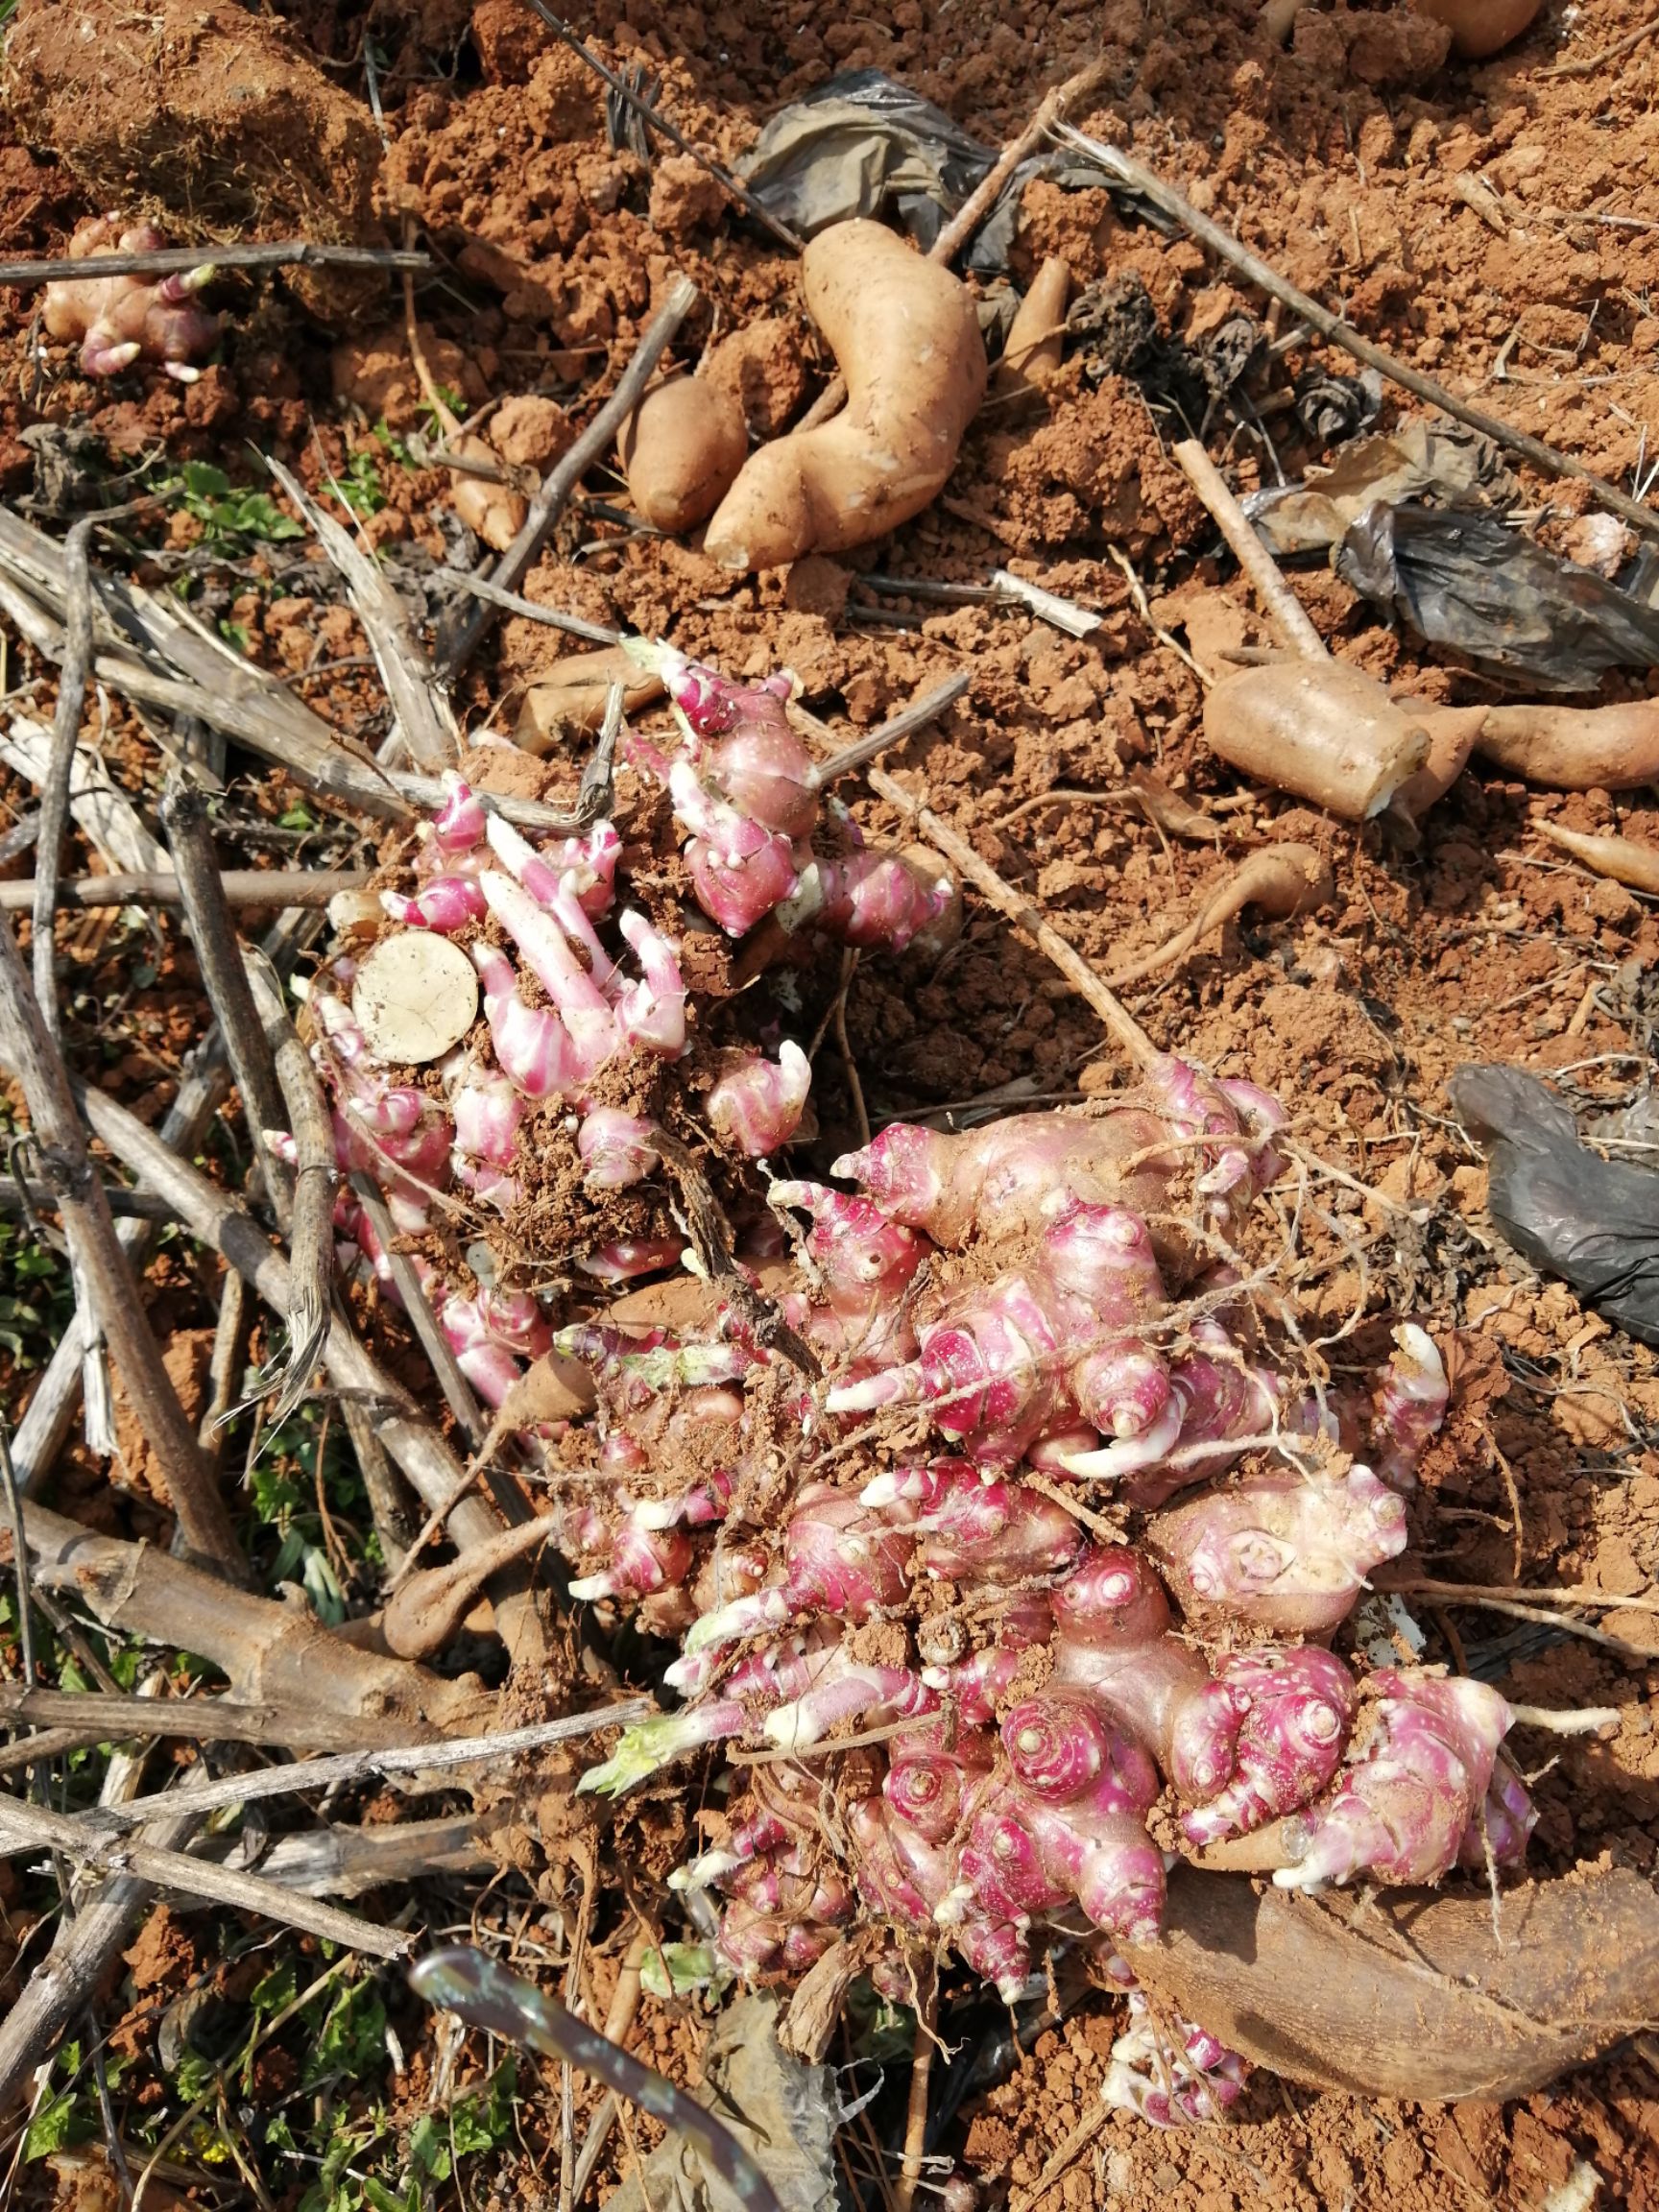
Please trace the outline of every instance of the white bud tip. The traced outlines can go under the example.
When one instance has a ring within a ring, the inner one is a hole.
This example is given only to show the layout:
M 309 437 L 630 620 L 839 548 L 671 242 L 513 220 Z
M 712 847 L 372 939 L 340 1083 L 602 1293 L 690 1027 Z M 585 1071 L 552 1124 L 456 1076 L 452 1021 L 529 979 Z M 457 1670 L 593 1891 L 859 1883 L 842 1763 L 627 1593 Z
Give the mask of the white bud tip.
M 881 1475 L 873 1479 L 859 1494 L 860 1503 L 871 1507 L 881 1507 L 899 1502 L 901 1491 L 897 1479 L 891 1473 Z
M 569 1595 L 579 1602 L 593 1602 L 611 1596 L 613 1587 L 611 1579 L 608 1575 L 601 1574 L 573 1580 L 569 1585 Z

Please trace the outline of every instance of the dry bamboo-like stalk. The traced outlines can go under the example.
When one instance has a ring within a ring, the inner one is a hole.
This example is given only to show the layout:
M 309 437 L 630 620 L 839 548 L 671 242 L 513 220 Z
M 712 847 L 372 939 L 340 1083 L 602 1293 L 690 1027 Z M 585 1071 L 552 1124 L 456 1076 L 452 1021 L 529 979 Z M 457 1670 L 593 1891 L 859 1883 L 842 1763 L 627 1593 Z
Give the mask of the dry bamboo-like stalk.
M 58 1006 L 54 921 L 63 839 L 69 819 L 72 776 L 92 651 L 92 612 L 88 548 L 94 517 L 85 516 L 72 526 L 64 545 L 64 564 L 67 602 L 64 646 L 47 773 L 41 789 L 39 835 L 32 914 L 32 969 L 35 992 L 48 1033 L 60 1047 L 61 1028 Z
M 515 1729 L 419 1744 L 379 1746 L 194 1783 L 85 1815 L 82 1824 L 92 1834 L 118 1834 L 174 1810 L 203 1815 L 254 1801 L 333 1788 L 375 1775 L 413 1774 L 422 1776 L 486 1764 L 495 1770 L 518 1756 L 640 1719 L 656 1710 L 653 1700 L 637 1697 L 609 1706 Z
M 221 894 L 228 907 L 238 911 L 325 907 L 341 892 L 361 889 L 372 878 L 368 868 L 326 871 L 224 870 L 219 877 Z M 58 907 L 95 911 L 130 905 L 181 905 L 182 893 L 177 875 L 171 872 L 132 872 L 67 878 L 56 885 Z M 0 910 L 30 910 L 35 901 L 36 879 L 26 878 L 0 883 Z
M 365 1212 L 388 1264 L 406 1316 L 430 1362 L 444 1398 L 474 1451 L 482 1448 L 490 1427 L 444 1333 L 409 1255 L 398 1248 L 398 1235 L 378 1185 L 369 1173 L 359 1171 L 350 1177 L 351 1189 Z
M 326 1340 L 335 1272 L 333 1209 L 337 1168 L 333 1126 L 311 1062 L 284 1007 L 279 982 L 257 955 L 245 955 L 252 989 L 284 1109 L 283 1119 L 294 1140 L 293 1197 L 288 1223 L 291 1301 L 286 1316 L 289 1336 L 285 1385 L 270 1419 L 277 1425 L 290 1414 L 308 1386 Z M 250 1128 L 251 1142 L 262 1149 L 267 1131 Z
M 622 425 L 641 397 L 658 363 L 699 296 L 694 283 L 677 276 L 613 394 L 544 480 L 516 539 L 492 570 L 488 580 L 504 591 L 515 589 L 539 557 L 567 501 L 586 470 L 610 449 Z M 500 608 L 487 600 L 472 610 L 439 651 L 438 676 L 451 680 L 469 660 L 499 620 Z
M 192 1235 L 218 1249 L 278 1312 L 286 1312 L 292 1294 L 290 1269 L 242 1207 L 159 1143 L 152 1132 L 104 1094 L 83 1090 L 84 1108 L 97 1135 L 135 1174 L 172 1199 Z M 336 1386 L 377 1407 L 380 1438 L 429 1510 L 466 1487 L 465 1471 L 437 1431 L 366 1351 L 337 1310 L 331 1320 L 325 1357 Z M 511 1655 L 537 1664 L 545 1654 L 540 1618 L 522 1578 L 496 1585 L 496 1623 Z M 473 1548 L 499 1536 L 501 1524 L 481 1498 L 464 1495 L 449 1515 L 450 1533 L 460 1549 Z M 513 1519 L 523 1519 L 523 1509 L 511 1513 L 512 1498 L 504 1486 L 496 1493 Z
M 1323 660 L 1329 657 L 1324 641 L 1205 449 L 1196 440 L 1178 442 L 1170 450 L 1247 576 L 1286 650 L 1307 659 Z
M 33 1689 L 20 1684 L 0 1684 L 0 1728 L 32 1723 L 76 1735 L 83 1741 L 118 1741 L 140 1734 L 199 1743 L 228 1742 L 281 1745 L 297 1752 L 335 1752 L 375 1749 L 384 1743 L 389 1727 L 401 1724 L 371 1712 L 363 1717 L 317 1706 L 210 1695 L 141 1700 L 127 1694 Z M 32 1507 L 29 1525 L 34 1538 L 60 1523 L 58 1518 Z M 138 1546 L 125 1547 L 136 1556 Z
M 45 1960 L 29 1976 L 0 2025 L 0 2114 L 11 2110 L 42 2055 L 51 2051 L 91 2001 L 110 1963 L 129 1940 L 154 1897 L 153 1884 L 135 1872 L 122 1872 L 102 1883 L 72 1917 L 61 1918 Z M 148 1841 L 171 1853 L 188 1841 L 197 1824 L 192 1817 L 156 1823 Z
M 109 1871 L 130 1872 L 150 1884 L 164 1885 L 195 1898 L 251 1911 L 383 1960 L 400 1957 L 408 1948 L 410 1937 L 281 1888 L 260 1877 L 222 1867 L 138 1836 L 114 1841 L 91 1830 L 84 1820 L 0 1795 L 0 1856 L 45 1846 L 77 1863 Z
M 285 1127 L 284 1108 L 272 1055 L 238 945 L 234 924 L 225 901 L 204 795 L 193 784 L 174 782 L 164 794 L 159 810 L 177 870 L 185 915 L 206 995 L 225 1043 L 246 1118 L 256 1176 L 271 1199 L 280 1224 L 286 1232 L 293 1189 L 287 1171 L 270 1156 L 261 1141 L 262 1130 Z
M 446 696 L 434 683 L 400 599 L 378 565 L 353 541 L 351 535 L 314 502 L 288 469 L 272 457 L 266 463 L 344 579 L 379 670 L 411 759 L 425 773 L 458 766 L 461 750 L 459 731 Z
M 10 926 L 0 921 L 0 1051 L 23 1088 L 44 1176 L 58 1194 L 66 1232 L 79 1254 L 83 1281 L 118 1364 L 129 1400 L 164 1475 L 184 1540 L 194 1551 L 238 1580 L 247 1568 L 229 1515 L 165 1370 L 143 1311 L 141 1294 L 89 1157 L 65 1070 L 47 1032 Z

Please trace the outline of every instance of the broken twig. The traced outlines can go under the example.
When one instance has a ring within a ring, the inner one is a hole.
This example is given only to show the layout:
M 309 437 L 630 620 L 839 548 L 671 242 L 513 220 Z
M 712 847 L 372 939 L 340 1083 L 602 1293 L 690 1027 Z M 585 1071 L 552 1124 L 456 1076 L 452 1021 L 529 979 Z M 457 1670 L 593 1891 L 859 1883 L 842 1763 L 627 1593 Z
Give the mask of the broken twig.
M 495 565 L 488 581 L 503 590 L 514 590 L 537 560 L 583 474 L 609 447 L 644 391 L 657 365 L 699 297 L 696 285 L 683 276 L 674 278 L 660 308 L 612 395 L 543 482 L 515 541 Z M 500 608 L 487 600 L 465 621 L 438 656 L 438 676 L 451 680 L 472 656 L 499 619 Z
M 1285 649 L 1305 659 L 1329 659 L 1326 645 L 1209 455 L 1196 440 L 1186 440 L 1172 446 L 1172 457 L 1188 478 L 1244 571 L 1273 625 Z
M 1086 960 L 952 829 L 883 771 L 873 767 L 866 774 L 871 787 L 910 820 L 926 839 L 1001 914 L 1028 936 L 1096 1013 L 1117 1044 L 1137 1066 L 1144 1066 L 1159 1057 L 1157 1046 Z

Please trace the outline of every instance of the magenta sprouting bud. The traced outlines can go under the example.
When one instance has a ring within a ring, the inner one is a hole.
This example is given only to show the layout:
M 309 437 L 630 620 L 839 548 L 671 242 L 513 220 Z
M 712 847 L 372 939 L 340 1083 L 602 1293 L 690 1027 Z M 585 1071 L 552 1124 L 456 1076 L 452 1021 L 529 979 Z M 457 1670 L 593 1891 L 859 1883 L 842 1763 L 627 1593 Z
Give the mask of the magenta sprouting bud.
M 1399 1489 L 1415 1488 L 1416 1471 L 1424 1447 L 1442 1426 L 1450 1399 L 1450 1385 L 1442 1359 L 1432 1338 L 1418 1325 L 1406 1323 L 1393 1330 L 1395 1348 L 1374 1400 L 1374 1436 L 1381 1449 L 1377 1472 L 1384 1481 Z
M 926 1255 L 928 1243 L 914 1232 L 892 1221 L 867 1199 L 844 1194 L 806 1181 L 777 1181 L 770 1187 L 770 1203 L 808 1213 L 812 1221 L 805 1244 L 806 1260 L 818 1273 L 820 1290 L 831 1309 L 845 1319 L 866 1320 L 874 1311 L 890 1308 L 902 1300 Z
M 828 1614 L 843 1621 L 863 1621 L 879 1609 L 900 1603 L 908 1592 L 909 1534 L 887 1524 L 853 1496 L 817 1483 L 806 1489 L 785 1530 L 782 1578 L 697 1620 L 685 1636 L 681 1657 L 668 1668 L 664 1677 L 671 1687 L 688 1691 L 708 1680 L 712 1655 L 725 1645 L 764 1628 L 814 1614 Z
M 864 1503 L 924 1538 L 920 1565 L 931 1577 L 974 1583 L 1006 1584 L 1062 1571 L 1075 1560 L 1083 1543 L 1075 1518 L 1042 1493 L 1004 1479 L 985 1479 L 977 1468 L 961 1460 L 940 1460 L 898 1470 L 875 1479 L 861 1493 Z
M 1178 1712 L 1171 1736 L 1171 1778 L 1191 1808 L 1182 1815 L 1182 1831 L 1196 1846 L 1250 1831 L 1313 1801 L 1334 1775 L 1347 1742 L 1357 1699 L 1353 1678 L 1341 1661 L 1316 1645 L 1225 1653 L 1214 1663 L 1214 1679 Z
M 381 906 L 393 921 L 407 926 L 429 929 L 447 936 L 482 919 L 487 910 L 483 892 L 474 877 L 451 874 L 432 877 L 423 883 L 416 895 L 409 897 L 388 891 L 380 894 Z
M 683 1528 L 647 1528 L 632 1514 L 625 1517 L 617 1528 L 608 1567 L 596 1574 L 570 1581 L 570 1595 L 579 1601 L 591 1602 L 604 1599 L 644 1596 L 680 1583 L 690 1570 L 693 1553 L 689 1537 Z
M 180 383 L 193 383 L 201 375 L 193 361 L 210 351 L 220 334 L 220 318 L 200 306 L 195 295 L 217 274 L 210 260 L 189 271 L 162 276 L 65 276 L 44 287 L 42 325 L 49 337 L 79 343 L 82 373 L 93 377 L 110 376 L 138 362 L 154 364 Z M 71 237 L 68 250 L 70 261 L 114 252 L 150 252 L 164 249 L 168 241 L 156 228 L 144 222 L 123 228 L 119 214 L 84 219 Z
M 926 868 L 905 854 L 863 849 L 837 859 L 811 860 L 803 868 L 794 891 L 777 912 L 781 926 L 795 932 L 810 926 L 844 945 L 900 954 L 914 946 L 921 951 L 944 952 L 959 926 L 960 899 L 953 878 L 940 866 Z
M 646 1529 L 662 1529 L 681 1525 L 690 1528 L 709 1527 L 724 1520 L 733 1488 L 731 1473 L 717 1469 L 713 1474 L 671 1499 L 639 1502 L 633 1509 L 634 1518 Z
M 857 1722 L 868 1726 L 924 1716 L 938 1711 L 940 1698 L 914 1671 L 903 1668 L 858 1664 L 837 1651 L 805 1694 L 767 1714 L 762 1730 L 769 1741 L 787 1750 L 802 1751 L 818 1743 L 843 1723 Z
M 454 1128 L 453 1170 L 457 1179 L 480 1197 L 504 1208 L 517 1198 L 518 1186 L 511 1171 L 516 1160 L 517 1136 L 524 1111 L 523 1100 L 503 1076 L 485 1073 L 473 1068 L 451 1093 L 450 1103 Z
M 430 821 L 430 843 L 446 866 L 474 854 L 486 837 L 489 817 L 480 800 L 455 770 L 444 770 L 440 779 L 445 794 L 443 804 Z
M 1279 1887 L 1312 1889 L 1363 1873 L 1384 1884 L 1435 1884 L 1455 1864 L 1466 1835 L 1485 1805 L 1500 1744 L 1512 1719 L 1510 1709 L 1496 1690 L 1467 1677 L 1442 1677 L 1424 1670 L 1381 1671 L 1369 1682 L 1378 1698 L 1367 1716 L 1370 1727 L 1331 1793 L 1290 1822 L 1286 1842 L 1294 1862 L 1275 1871 Z
M 752 685 L 741 685 L 709 666 L 692 662 L 671 646 L 642 638 L 630 638 L 625 648 L 633 659 L 660 677 L 690 743 L 690 757 L 703 780 L 737 811 L 794 841 L 807 836 L 818 815 L 819 796 L 811 757 L 788 721 L 784 709 L 798 687 L 789 671 L 780 671 Z
M 1404 1501 L 1362 1466 L 1353 1466 L 1342 1479 L 1278 1468 L 1250 1473 L 1234 1485 L 1158 1515 L 1147 1538 L 1184 1609 L 1199 1625 L 1241 1623 L 1281 1636 L 1316 1636 L 1334 1629 L 1348 1614 L 1373 1567 L 1399 1554 L 1408 1539 Z
M 729 936 L 741 937 L 791 895 L 798 875 L 793 842 L 710 796 L 687 762 L 676 761 L 670 771 L 669 789 L 676 815 L 690 834 L 685 854 L 699 905 Z
M 1010 1711 L 1002 1722 L 1001 1739 L 1017 1780 L 1046 1801 L 1061 1805 L 1109 1787 L 1118 1792 L 1118 1809 L 1143 1810 L 1158 1796 L 1159 1781 L 1151 1762 L 1141 1747 L 1111 1728 L 1089 1701 L 1075 1693 L 1050 1693 L 1024 1700 Z
M 576 1263 L 581 1272 L 608 1286 L 633 1281 L 679 1265 L 686 1250 L 684 1238 L 615 1238 L 580 1257 Z
M 1495 1760 L 1492 1778 L 1481 1807 L 1466 1830 L 1458 1850 L 1458 1865 L 1479 1870 L 1516 1865 L 1524 1861 L 1528 1839 L 1540 1817 L 1523 1780 L 1502 1752 Z
M 584 1165 L 585 1181 L 590 1190 L 613 1190 L 627 1188 L 650 1176 L 661 1163 L 655 1145 L 656 1125 L 647 1118 L 611 1107 L 594 1107 L 585 1116 L 577 1136 L 577 1152 Z
M 882 1793 L 894 1817 L 931 1843 L 944 1843 L 956 1834 L 967 1816 L 972 1791 L 990 1768 L 978 1735 L 965 1732 L 956 1751 L 911 1747 L 902 1741 L 895 1745 L 882 1785 Z
M 1240 2093 L 1246 2073 L 1244 2060 L 1206 2031 L 1178 2017 L 1166 2028 L 1155 2018 L 1143 1995 L 1136 1989 L 1129 1997 L 1130 2027 L 1116 2042 L 1100 2092 L 1104 2102 L 1162 2128 L 1217 2125 Z
M 709 1125 L 724 1143 L 747 1159 L 768 1158 L 790 1141 L 799 1126 L 811 1084 L 811 1066 L 801 1046 L 787 1040 L 781 1045 L 776 1064 L 759 1055 L 746 1055 L 740 1065 L 719 1077 L 708 1095 L 707 1113 Z

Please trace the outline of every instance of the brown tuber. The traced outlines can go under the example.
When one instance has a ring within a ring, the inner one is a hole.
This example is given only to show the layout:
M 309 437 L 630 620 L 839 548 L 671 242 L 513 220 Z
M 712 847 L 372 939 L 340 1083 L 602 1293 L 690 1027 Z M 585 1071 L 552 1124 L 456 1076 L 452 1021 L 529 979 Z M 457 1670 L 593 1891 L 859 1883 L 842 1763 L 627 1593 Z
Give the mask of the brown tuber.
M 1305 799 L 1349 821 L 1364 821 L 1379 815 L 1430 759 L 1430 737 L 1423 719 L 1396 706 L 1381 684 L 1351 664 L 1329 659 L 1294 658 L 1243 668 L 1216 682 L 1204 702 L 1204 737 L 1216 754 L 1257 780 Z
M 1314 1898 L 1253 1887 L 1247 1880 L 1181 1868 L 1171 1878 L 1165 1936 L 1128 1955 L 1141 1983 L 1254 2061 L 1294 2080 L 1361 2095 L 1434 2102 L 1525 2096 L 1659 2019 L 1659 1899 L 1642 1877 L 1622 1868 L 1533 1884 L 1502 1896 L 1502 1942 L 1494 1933 L 1490 1900 L 1407 1890 L 1353 1897 L 1334 1890 Z
M 600 730 L 613 685 L 622 685 L 624 713 L 631 714 L 662 695 L 661 678 L 639 664 L 620 646 L 561 658 L 542 672 L 527 689 L 515 733 L 516 741 L 523 751 L 541 756 L 562 746 L 574 734 L 591 734 Z
M 624 425 L 617 442 L 618 458 L 635 509 L 654 527 L 672 534 L 692 528 L 711 516 L 735 481 L 747 456 L 748 443 L 742 409 L 730 390 L 694 374 L 660 385 L 647 395 Z
M 1598 874 L 1643 893 L 1659 896 L 1659 849 L 1622 837 L 1589 835 L 1545 821 L 1537 826 L 1542 835 Z
M 1289 919 L 1330 903 L 1334 892 L 1333 875 L 1325 857 L 1307 845 L 1286 842 L 1265 847 L 1248 856 L 1237 871 L 1209 894 L 1195 918 L 1156 950 L 1108 977 L 1109 986 L 1118 990 L 1181 959 L 1211 931 L 1253 905 L 1270 919 Z
M 805 302 L 833 351 L 846 379 L 849 404 L 831 421 L 765 445 L 750 458 L 709 525 L 704 550 L 733 571 L 780 567 L 814 550 L 832 553 L 867 543 L 924 510 L 944 487 L 987 384 L 987 362 L 972 300 L 962 283 L 878 223 L 854 219 L 823 231 L 806 246 L 802 263 Z
M 1062 363 L 1066 315 L 1071 285 L 1070 266 L 1060 256 L 1048 256 L 1042 264 L 1013 319 L 994 383 L 998 394 L 1020 392 L 1040 384 L 1056 373 Z
M 1416 0 L 1418 12 L 1446 26 L 1453 33 L 1452 51 L 1459 60 L 1474 60 L 1490 57 L 1521 36 L 1536 17 L 1542 0 Z
M 1643 700 L 1596 708 L 1570 708 L 1555 704 L 1513 705 L 1489 709 L 1475 746 L 1480 755 L 1509 773 L 1556 790 L 1634 789 L 1659 780 L 1659 700 Z

